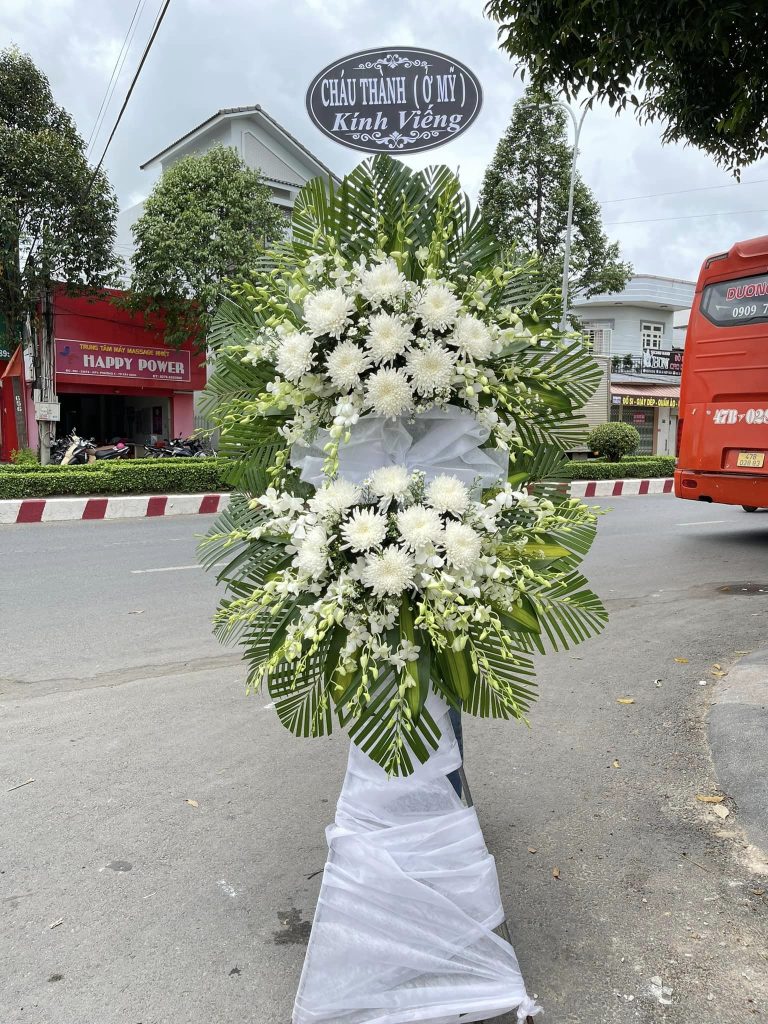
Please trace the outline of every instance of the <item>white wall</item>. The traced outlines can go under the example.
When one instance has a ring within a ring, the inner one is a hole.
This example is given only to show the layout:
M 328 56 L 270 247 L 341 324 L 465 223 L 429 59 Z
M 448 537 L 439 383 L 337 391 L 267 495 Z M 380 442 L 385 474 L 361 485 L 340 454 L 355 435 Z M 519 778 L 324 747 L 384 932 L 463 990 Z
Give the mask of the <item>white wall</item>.
M 576 313 L 584 325 L 598 321 L 608 321 L 605 325 L 612 328 L 611 355 L 631 354 L 638 357 L 642 356 L 641 322 L 663 323 L 664 328 L 662 348 L 666 349 L 681 346 L 683 339 L 677 336 L 683 332 L 674 332 L 673 327 L 674 313 L 670 310 L 616 304 L 578 306 Z

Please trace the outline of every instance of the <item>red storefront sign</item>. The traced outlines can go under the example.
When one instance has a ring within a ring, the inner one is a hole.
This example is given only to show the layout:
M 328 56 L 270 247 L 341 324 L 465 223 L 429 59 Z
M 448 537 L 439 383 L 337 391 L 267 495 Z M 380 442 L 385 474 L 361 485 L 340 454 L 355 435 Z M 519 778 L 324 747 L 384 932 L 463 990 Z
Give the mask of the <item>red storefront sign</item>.
M 185 384 L 191 383 L 190 351 L 172 350 L 144 344 L 117 343 L 75 340 L 56 337 L 56 376 L 99 377 L 130 379 L 141 381 L 163 381 Z

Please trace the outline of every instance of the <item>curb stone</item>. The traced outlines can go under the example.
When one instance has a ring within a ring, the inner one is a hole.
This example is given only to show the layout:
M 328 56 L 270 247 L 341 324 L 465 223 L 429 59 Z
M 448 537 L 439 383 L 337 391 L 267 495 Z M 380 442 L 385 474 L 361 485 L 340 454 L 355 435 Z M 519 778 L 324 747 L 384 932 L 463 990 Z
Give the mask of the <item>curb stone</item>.
M 709 723 L 710 746 L 721 790 L 733 799 L 737 805 L 739 822 L 757 845 L 768 851 L 768 649 L 741 658 L 715 689 L 716 703 L 710 708 Z
M 205 494 L 135 495 L 80 497 L 61 497 L 0 500 L 0 525 L 75 520 L 92 520 L 136 518 L 216 513 L 226 507 L 230 497 L 228 493 L 210 493 Z
M 571 481 L 569 492 L 571 497 L 585 498 L 596 497 L 608 497 L 653 494 L 672 494 L 674 482 L 673 478 L 655 478 L 645 479 L 633 478 L 629 479 L 586 481 Z
M 75 520 L 93 520 L 135 518 L 150 518 L 161 516 L 216 513 L 226 507 L 230 496 L 227 492 L 206 494 L 132 495 L 80 497 L 55 497 L 0 500 L 0 525 Z M 673 478 L 655 478 L 590 481 L 571 481 L 568 491 L 571 497 L 586 498 L 673 493 Z

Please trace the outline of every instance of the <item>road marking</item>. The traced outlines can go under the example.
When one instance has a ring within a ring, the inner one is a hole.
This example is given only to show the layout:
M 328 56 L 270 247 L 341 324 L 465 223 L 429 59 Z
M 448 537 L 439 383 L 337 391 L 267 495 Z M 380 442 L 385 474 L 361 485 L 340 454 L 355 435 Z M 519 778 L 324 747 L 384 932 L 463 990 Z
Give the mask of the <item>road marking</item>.
M 130 570 L 131 574 L 144 574 L 164 572 L 203 569 L 205 567 L 198 563 L 195 564 L 153 568 L 136 570 Z M 216 568 L 226 564 L 224 561 L 211 564 L 210 568 Z
M 731 522 L 730 520 L 709 520 L 705 521 L 700 521 L 674 524 L 674 525 L 684 527 L 689 526 L 712 525 L 723 524 Z
M 184 565 L 134 570 L 130 570 L 131 574 L 147 574 L 154 573 L 200 569 L 203 567 L 198 564 L 193 564 L 191 565 Z

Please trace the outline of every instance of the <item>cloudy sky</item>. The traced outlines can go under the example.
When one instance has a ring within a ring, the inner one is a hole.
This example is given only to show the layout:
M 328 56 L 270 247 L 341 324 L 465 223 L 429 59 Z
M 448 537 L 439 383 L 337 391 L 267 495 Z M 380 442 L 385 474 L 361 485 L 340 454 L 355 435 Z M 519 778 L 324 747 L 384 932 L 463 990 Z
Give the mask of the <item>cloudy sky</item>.
M 349 170 L 360 157 L 323 136 L 310 122 L 304 108 L 305 89 L 317 70 L 346 53 L 374 46 L 414 45 L 443 51 L 468 64 L 480 78 L 485 94 L 484 109 L 472 129 L 442 149 L 408 158 L 415 167 L 442 160 L 459 169 L 466 189 L 474 196 L 523 85 L 508 59 L 497 50 L 495 25 L 483 17 L 483 0 L 334 0 L 173 0 L 105 161 L 123 208 L 141 200 L 152 186 L 153 174 L 139 170 L 140 164 L 220 108 L 258 103 L 338 174 Z M 737 239 L 768 233 L 768 160 L 746 169 L 739 185 L 699 150 L 660 145 L 658 128 L 638 125 L 629 113 L 617 117 L 607 108 L 588 113 L 582 135 L 580 170 L 603 207 L 605 229 L 639 272 L 694 279 L 704 256 L 727 248 Z M 0 47 L 12 42 L 31 54 L 49 78 L 57 101 L 71 111 L 85 139 L 91 136 L 103 98 L 138 0 L 2 0 L 0 7 Z M 139 0 L 135 35 L 91 153 L 99 158 L 161 4 L 159 0 Z

